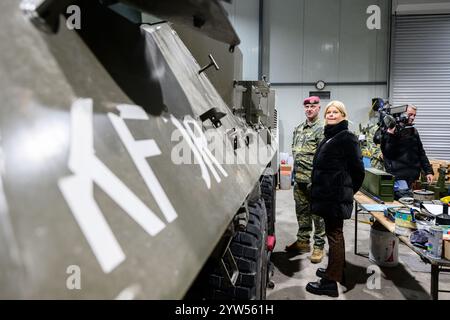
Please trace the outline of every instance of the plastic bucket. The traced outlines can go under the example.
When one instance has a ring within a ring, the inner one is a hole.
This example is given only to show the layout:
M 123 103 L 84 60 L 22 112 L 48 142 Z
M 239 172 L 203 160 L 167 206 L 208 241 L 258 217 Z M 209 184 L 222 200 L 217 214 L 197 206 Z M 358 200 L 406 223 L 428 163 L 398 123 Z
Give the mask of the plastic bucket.
M 394 267 L 398 265 L 398 253 L 399 239 L 389 231 L 382 231 L 380 227 L 376 227 L 374 223 L 370 231 L 370 236 L 369 259 L 370 261 L 380 266 L 387 267 Z
M 291 187 L 291 176 L 289 171 L 286 175 L 286 173 L 282 172 L 280 176 L 280 189 L 285 190 L 289 190 Z

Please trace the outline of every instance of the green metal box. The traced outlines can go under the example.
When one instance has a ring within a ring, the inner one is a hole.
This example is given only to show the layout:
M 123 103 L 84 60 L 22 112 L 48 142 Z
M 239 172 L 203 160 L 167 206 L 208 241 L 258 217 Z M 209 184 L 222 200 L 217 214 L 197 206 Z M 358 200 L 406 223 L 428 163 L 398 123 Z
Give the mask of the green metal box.
M 373 168 L 365 168 L 365 176 L 362 188 L 366 191 L 376 196 L 382 200 L 388 202 L 394 201 L 394 176 L 381 170 Z

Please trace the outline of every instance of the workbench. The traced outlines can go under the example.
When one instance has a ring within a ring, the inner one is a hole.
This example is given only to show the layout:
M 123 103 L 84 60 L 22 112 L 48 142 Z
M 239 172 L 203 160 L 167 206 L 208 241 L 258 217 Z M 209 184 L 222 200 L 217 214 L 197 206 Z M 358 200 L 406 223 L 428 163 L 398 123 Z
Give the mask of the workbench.
M 438 300 L 438 292 L 450 292 L 449 290 L 439 290 L 439 272 L 450 272 L 450 260 L 444 259 L 438 259 L 429 255 L 425 249 L 422 249 L 411 244 L 409 237 L 396 235 L 399 239 L 418 255 L 425 262 L 431 264 L 431 282 L 430 291 L 433 300 Z M 359 254 L 357 248 L 358 216 L 358 206 L 361 204 L 377 204 L 377 202 L 361 192 L 357 192 L 354 197 L 355 205 L 355 235 L 354 254 L 367 257 L 367 255 Z M 390 232 L 395 234 L 395 223 L 385 216 L 383 212 L 376 212 L 372 211 L 368 213 L 385 227 Z M 402 206 L 402 204 L 396 201 L 392 202 L 386 202 L 385 205 L 394 205 Z

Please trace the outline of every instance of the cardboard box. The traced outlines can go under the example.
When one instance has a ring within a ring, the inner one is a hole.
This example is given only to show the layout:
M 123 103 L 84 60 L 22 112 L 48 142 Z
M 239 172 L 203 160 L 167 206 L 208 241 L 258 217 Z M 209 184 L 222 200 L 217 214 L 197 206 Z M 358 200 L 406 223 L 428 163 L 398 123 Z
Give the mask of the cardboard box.
M 445 240 L 444 243 L 444 258 L 448 260 L 450 260 L 450 242 L 449 240 Z
M 449 181 L 450 179 L 450 163 L 449 161 L 434 159 L 430 159 L 430 163 L 432 166 L 434 173 L 434 181 L 438 181 L 437 180 L 439 176 L 438 169 L 442 166 L 446 167 L 448 171 L 446 175 L 446 181 Z

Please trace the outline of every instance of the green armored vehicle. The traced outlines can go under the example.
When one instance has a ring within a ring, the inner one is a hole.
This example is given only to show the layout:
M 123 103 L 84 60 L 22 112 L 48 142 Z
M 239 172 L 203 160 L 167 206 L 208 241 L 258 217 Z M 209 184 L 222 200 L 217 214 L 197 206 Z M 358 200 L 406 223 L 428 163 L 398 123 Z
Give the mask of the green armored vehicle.
M 274 248 L 275 194 L 277 151 L 276 120 L 273 91 L 265 81 L 239 82 L 240 60 L 239 39 L 230 24 L 219 1 L 132 0 L 122 1 L 78 0 L 1 0 L 0 5 L 0 230 L 0 299 L 99 299 L 172 299 L 193 298 L 264 299 L 270 272 L 270 251 Z M 165 20 L 153 23 L 141 23 L 146 13 Z M 196 59 L 207 57 L 207 63 L 198 64 Z

